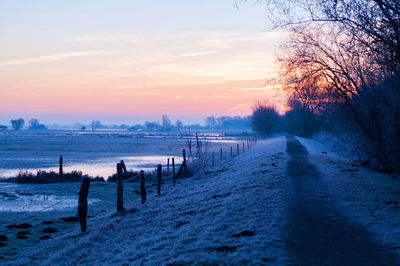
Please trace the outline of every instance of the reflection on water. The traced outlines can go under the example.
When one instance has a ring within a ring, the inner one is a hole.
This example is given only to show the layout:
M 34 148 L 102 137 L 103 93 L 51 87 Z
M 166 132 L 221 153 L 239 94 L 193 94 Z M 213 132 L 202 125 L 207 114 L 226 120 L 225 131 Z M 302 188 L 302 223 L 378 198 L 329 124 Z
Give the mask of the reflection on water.
M 234 139 L 208 139 L 207 142 L 216 143 L 237 143 L 238 141 Z
M 70 165 L 66 162 L 64 166 L 64 172 L 79 171 L 90 176 L 99 176 L 107 178 L 112 175 L 116 172 L 116 164 L 122 160 L 125 162 L 127 169 L 132 170 L 151 170 L 156 169 L 158 164 L 167 165 L 167 159 L 175 156 L 165 156 L 153 155 L 151 156 L 134 156 L 118 157 L 114 157 L 103 159 L 94 160 L 86 162 L 79 164 L 74 164 Z M 0 177 L 10 177 L 18 175 L 21 169 L 0 169 Z M 32 168 L 23 170 L 30 172 L 37 172 L 38 170 L 53 171 L 58 172 L 58 167 L 51 167 L 47 168 L 36 169 Z M 175 163 L 180 164 L 182 158 L 175 158 Z

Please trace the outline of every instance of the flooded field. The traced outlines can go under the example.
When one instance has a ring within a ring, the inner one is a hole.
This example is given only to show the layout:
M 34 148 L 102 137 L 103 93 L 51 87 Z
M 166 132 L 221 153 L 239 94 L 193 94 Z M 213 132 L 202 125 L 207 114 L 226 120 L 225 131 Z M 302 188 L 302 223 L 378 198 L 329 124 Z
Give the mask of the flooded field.
M 136 170 L 153 171 L 159 163 L 166 167 L 168 158 L 175 158 L 175 162 L 178 166 L 182 160 L 182 148 L 188 149 L 188 142 L 192 142 L 192 148 L 197 144 L 195 136 L 183 136 L 178 133 L 140 133 L 125 131 L 104 131 L 100 132 L 70 131 L 26 131 L 15 131 L 0 132 L 0 177 L 3 181 L 10 177 L 16 176 L 21 171 L 36 172 L 41 170 L 58 172 L 59 162 L 59 156 L 63 155 L 63 166 L 64 172 L 79 171 L 93 177 L 99 176 L 104 178 L 105 180 L 116 172 L 116 164 L 123 159 L 128 170 Z M 0 182 L 0 212 L 33 212 L 41 210 L 49 211 L 66 209 L 76 206 L 79 184 L 42 185 L 32 184 L 17 184 L 5 182 Z M 203 149 L 208 153 L 222 149 L 227 157 L 230 151 L 229 145 L 235 145 L 240 139 L 236 137 L 225 137 L 220 134 L 203 133 L 198 135 Z M 98 200 L 93 198 L 90 203 L 94 203 Z M 188 150 L 186 155 L 191 156 Z
M 188 137 L 175 132 L 171 133 L 140 133 L 125 131 L 101 131 L 97 132 L 79 131 L 10 131 L 0 133 L 0 178 L 15 176 L 21 171 L 53 170 L 58 172 L 59 156 L 63 154 L 64 168 L 65 172 L 76 170 L 91 176 L 100 176 L 106 179 L 115 172 L 115 164 L 121 160 L 125 161 L 128 169 L 137 170 L 151 170 L 158 164 L 166 164 L 168 158 L 175 157 L 176 163 L 180 162 L 182 155 L 182 149 L 187 146 Z M 234 137 L 225 137 L 220 134 L 204 134 L 199 134 L 199 138 L 209 151 L 221 147 L 225 147 L 235 143 L 239 140 Z M 195 139 L 193 135 L 191 140 L 194 148 Z
M 175 162 L 178 166 L 182 160 L 182 149 L 187 147 L 190 140 L 194 148 L 196 140 L 193 134 L 190 138 L 176 133 L 140 133 L 125 131 L 82 132 L 76 131 L 10 131 L 0 133 L 0 176 L 3 180 L 16 175 L 21 171 L 35 172 L 42 170 L 58 172 L 59 162 L 59 156 L 63 155 L 64 172 L 79 171 L 90 176 L 102 176 L 105 180 L 116 172 L 116 164 L 123 159 L 128 170 L 136 170 L 153 171 L 159 163 L 166 166 L 168 158 L 175 158 Z M 76 206 L 79 184 L 42 185 L 32 184 L 19 184 L 0 182 L 0 212 L 28 212 L 61 210 Z M 230 150 L 229 145 L 235 145 L 240 139 L 235 137 L 225 137 L 220 134 L 201 133 L 199 137 L 202 147 L 208 152 L 224 149 L 224 154 L 228 155 Z M 99 200 L 92 198 L 89 203 L 93 203 Z
M 158 163 L 166 166 L 167 158 L 175 158 L 175 162 L 179 165 L 182 159 L 182 148 L 186 149 L 189 157 L 188 146 L 191 141 L 193 155 L 197 144 L 195 136 L 183 136 L 177 133 L 143 133 L 114 131 L 102 132 L 54 131 L 25 131 L 16 132 L 10 131 L 0 133 L 0 176 L 3 180 L 16 175 L 21 171 L 53 170 L 57 172 L 59 164 L 59 156 L 63 154 L 64 172 L 68 172 L 76 170 L 92 176 L 100 176 L 106 179 L 116 172 L 116 165 L 120 160 L 124 160 L 128 170 L 137 170 L 154 171 Z M 80 231 L 76 216 L 80 183 L 28 184 L 19 184 L 0 181 L 0 236 L 7 236 L 7 246 L 1 247 L 0 252 L 0 258 L 15 261 L 21 253 L 20 246 L 34 253 L 36 246 L 46 246 L 46 239 L 53 238 L 60 239 L 56 243 L 63 245 L 63 238 L 73 241 L 74 237 L 67 236 L 78 236 Z M 115 215 L 116 207 L 116 184 L 105 182 L 91 182 L 88 199 L 89 207 L 88 226 L 104 223 L 111 215 Z M 230 147 L 236 148 L 239 142 L 241 148 L 248 136 L 232 136 L 226 137 L 221 134 L 198 134 L 201 145 L 207 156 L 211 156 L 213 151 L 217 152 L 216 161 L 220 159 L 220 149 L 222 149 L 224 159 L 230 158 Z M 128 205 L 133 202 L 140 202 L 139 187 L 138 183 L 124 183 L 124 200 Z M 151 179 L 146 184 L 149 198 L 156 196 L 156 185 Z M 166 174 L 163 178 L 166 188 L 172 184 L 171 175 Z

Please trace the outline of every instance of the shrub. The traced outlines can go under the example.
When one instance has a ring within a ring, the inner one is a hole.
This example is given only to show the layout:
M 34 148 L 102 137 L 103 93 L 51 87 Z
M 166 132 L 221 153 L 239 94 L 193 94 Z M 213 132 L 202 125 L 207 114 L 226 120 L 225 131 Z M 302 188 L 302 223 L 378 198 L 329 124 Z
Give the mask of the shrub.
M 359 127 L 359 131 L 363 137 L 362 141 L 363 145 L 359 145 L 369 157 L 369 161 L 371 165 L 383 171 L 400 173 L 400 109 L 400 90 L 396 87 L 398 83 L 387 82 L 379 86 L 369 87 L 363 89 L 353 103 L 352 109 L 354 113 L 353 117 L 354 121 Z
M 72 182 L 81 182 L 82 178 L 86 177 L 90 179 L 95 182 L 104 182 L 104 178 L 98 176 L 96 177 L 91 177 L 87 175 L 83 175 L 81 171 L 74 171 L 67 173 L 63 173 L 63 180 L 61 180 L 58 173 L 54 171 L 45 171 L 39 170 L 36 174 L 26 171 L 21 171 L 16 177 L 12 177 L 5 180 L 9 182 L 24 183 L 34 183 L 45 184 L 49 183 Z

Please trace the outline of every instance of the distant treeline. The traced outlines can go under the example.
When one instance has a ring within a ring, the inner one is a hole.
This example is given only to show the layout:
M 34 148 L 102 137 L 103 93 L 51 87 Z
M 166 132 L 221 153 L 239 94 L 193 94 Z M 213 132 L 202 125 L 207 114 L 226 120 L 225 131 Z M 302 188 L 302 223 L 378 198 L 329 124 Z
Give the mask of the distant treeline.
M 32 130 L 46 130 L 47 128 L 44 124 L 40 124 L 38 119 L 31 119 L 29 122 L 27 129 Z M 20 119 L 12 119 L 10 120 L 11 128 L 15 130 L 19 130 L 23 128 L 25 124 L 25 120 L 22 118 L 18 118 Z M 0 125 L 0 131 L 5 130 L 8 128 L 6 125 Z
M 125 129 L 136 131 L 144 130 L 149 131 L 179 131 L 185 128 L 189 127 L 193 130 L 251 130 L 251 116 L 243 117 L 237 116 L 233 117 L 227 116 L 218 117 L 210 116 L 205 119 L 205 125 L 195 124 L 184 124 L 181 120 L 177 120 L 173 123 L 167 115 L 163 115 L 161 121 L 147 121 L 142 124 L 137 124 L 131 127 L 126 125 L 114 126 L 114 128 Z
M 39 123 L 38 119 L 30 119 L 27 129 L 32 130 L 60 129 L 71 130 L 93 130 L 91 131 L 113 129 L 136 131 L 178 131 L 189 127 L 193 130 L 251 130 L 251 116 L 242 117 L 238 116 L 231 117 L 227 116 L 216 117 L 212 116 L 206 118 L 204 125 L 196 124 L 184 124 L 180 119 L 173 122 L 171 120 L 167 115 L 163 115 L 160 121 L 147 121 L 142 124 L 131 125 L 125 124 L 116 125 L 118 124 L 106 125 L 99 121 L 93 121 L 89 124 L 79 123 L 75 123 L 74 125 L 66 126 L 54 124 L 45 126 L 45 125 Z M 19 130 L 23 128 L 25 124 L 25 120 L 21 118 L 19 119 L 12 119 L 10 122 L 12 129 Z M 4 125 L 0 125 L 0 130 L 6 130 L 8 127 Z

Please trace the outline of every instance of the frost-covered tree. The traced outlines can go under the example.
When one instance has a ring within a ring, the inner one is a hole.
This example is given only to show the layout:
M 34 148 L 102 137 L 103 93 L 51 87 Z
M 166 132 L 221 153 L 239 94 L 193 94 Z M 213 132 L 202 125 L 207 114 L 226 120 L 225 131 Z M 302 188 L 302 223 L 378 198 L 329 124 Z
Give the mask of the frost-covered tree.
M 180 120 L 176 120 L 175 125 L 176 126 L 178 131 L 182 130 L 183 126 L 183 122 Z
M 91 124 L 92 131 L 95 131 L 97 129 L 105 129 L 108 127 L 104 125 L 99 121 L 92 121 Z
M 14 130 L 18 130 L 22 128 L 23 127 L 25 123 L 24 119 L 21 118 L 19 119 L 12 120 L 10 121 L 12 126 Z
M 171 121 L 167 115 L 162 115 L 162 127 L 166 130 L 167 130 L 171 129 L 172 125 Z
M 29 129 L 32 130 L 44 130 L 48 128 L 43 124 L 40 124 L 38 119 L 31 119 L 29 122 Z
M 147 130 L 152 130 L 150 131 L 156 130 L 160 130 L 161 128 L 161 126 L 159 122 L 154 122 L 146 121 L 144 125 Z
M 206 117 L 205 122 L 205 126 L 208 128 L 212 129 L 214 128 L 216 124 L 216 120 L 214 116 L 209 116 L 211 117 Z

